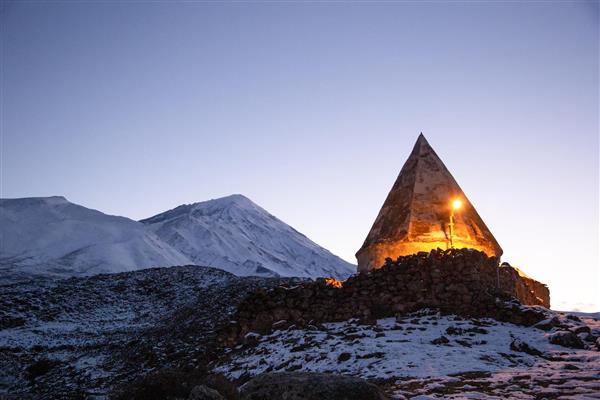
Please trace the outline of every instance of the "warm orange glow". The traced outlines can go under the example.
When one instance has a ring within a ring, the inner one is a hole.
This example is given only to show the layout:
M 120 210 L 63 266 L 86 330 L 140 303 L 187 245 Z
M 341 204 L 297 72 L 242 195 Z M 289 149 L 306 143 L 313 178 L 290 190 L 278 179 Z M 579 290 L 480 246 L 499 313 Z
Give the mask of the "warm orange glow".
M 461 208 L 462 206 L 462 201 L 459 199 L 454 199 L 452 203 L 452 208 L 456 210 Z
M 343 285 L 342 281 L 339 281 L 334 278 L 325 278 L 325 281 L 326 285 L 331 286 L 337 288 L 341 288 Z
M 444 250 L 450 248 L 448 239 L 444 233 L 440 231 L 439 236 L 428 240 L 402 241 L 378 243 L 370 246 L 368 250 L 362 252 L 357 255 L 359 265 L 364 266 L 359 272 L 364 272 L 382 267 L 385 263 L 386 258 L 392 258 L 393 260 L 400 256 L 415 254 L 419 252 L 427 252 L 439 248 Z M 478 241 L 477 238 L 467 237 L 459 224 L 459 230 L 453 238 L 453 247 L 458 249 L 463 248 L 471 248 L 476 250 L 485 252 L 488 256 L 496 256 L 500 255 L 495 247 L 487 243 Z

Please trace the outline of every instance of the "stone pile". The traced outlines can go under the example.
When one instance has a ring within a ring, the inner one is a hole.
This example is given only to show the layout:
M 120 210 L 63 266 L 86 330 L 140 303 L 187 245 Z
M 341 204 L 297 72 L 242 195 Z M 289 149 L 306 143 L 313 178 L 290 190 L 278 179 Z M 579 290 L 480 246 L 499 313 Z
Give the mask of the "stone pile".
M 275 324 L 279 330 L 292 325 L 309 327 L 324 322 L 340 321 L 357 318 L 366 323 L 383 318 L 427 308 L 435 308 L 444 312 L 473 317 L 490 317 L 498 320 L 530 326 L 546 318 L 542 308 L 521 307 L 521 303 L 535 305 L 549 305 L 548 288 L 534 286 L 515 269 L 505 264 L 499 268 L 498 259 L 472 249 L 436 250 L 400 257 L 395 261 L 388 258 L 383 267 L 351 277 L 342 283 L 329 279 L 322 279 L 293 286 L 281 286 L 268 290 L 259 290 L 249 295 L 238 307 L 234 320 L 221 333 L 220 340 L 223 345 L 229 346 L 239 342 L 250 332 L 269 333 Z

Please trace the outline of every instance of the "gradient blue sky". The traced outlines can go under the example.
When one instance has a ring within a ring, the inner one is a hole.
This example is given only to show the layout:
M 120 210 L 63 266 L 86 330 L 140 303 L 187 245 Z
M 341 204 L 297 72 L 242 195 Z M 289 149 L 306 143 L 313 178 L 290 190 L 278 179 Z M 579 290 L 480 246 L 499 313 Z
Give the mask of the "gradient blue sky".
M 423 131 L 506 251 L 504 259 L 550 286 L 554 309 L 600 310 L 598 130 L 599 51 L 598 2 L 255 3 L 145 2 L 2 2 L 0 8 L 2 27 L 2 80 L 1 197 L 64 195 L 74 202 L 112 214 L 139 219 L 177 206 L 238 192 L 245 195 L 331 251 L 352 262 L 419 132 Z

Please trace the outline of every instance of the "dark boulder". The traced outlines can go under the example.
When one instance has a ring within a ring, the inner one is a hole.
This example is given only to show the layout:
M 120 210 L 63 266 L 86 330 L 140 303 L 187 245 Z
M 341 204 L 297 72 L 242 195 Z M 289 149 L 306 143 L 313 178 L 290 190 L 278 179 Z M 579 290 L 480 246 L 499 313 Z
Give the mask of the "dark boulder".
M 431 344 L 438 345 L 447 344 L 449 343 L 449 339 L 448 339 L 444 336 L 440 336 L 440 337 L 435 339 L 431 341 Z
M 46 358 L 42 358 L 30 365 L 26 369 L 26 375 L 30 380 L 34 380 L 38 377 L 44 375 L 54 368 L 61 364 L 61 362 L 57 360 L 48 359 Z
M 190 393 L 188 400 L 226 400 L 219 392 L 204 385 L 199 385 L 194 387 Z
M 347 352 L 343 352 L 341 353 L 340 353 L 337 360 L 338 362 L 339 363 L 347 361 L 351 358 L 351 354 Z
M 559 331 L 550 335 L 549 339 L 550 343 L 570 348 L 581 349 L 585 348 L 583 341 L 574 333 L 570 331 Z
M 249 345 L 253 346 L 257 345 L 260 341 L 261 337 L 261 335 L 255 332 L 248 332 L 244 337 L 244 342 Z
M 275 322 L 274 322 L 272 326 L 272 330 L 282 330 L 287 329 L 290 325 L 290 323 L 286 320 L 280 320 Z
M 575 334 L 586 333 L 591 333 L 591 330 L 589 326 L 584 325 L 580 325 L 572 329 L 572 330 Z
M 556 327 L 560 326 L 560 322 L 557 316 L 551 318 L 543 320 L 534 325 L 535 328 L 540 329 L 546 331 L 548 331 Z
M 518 339 L 516 339 L 512 341 L 510 345 L 510 349 L 517 352 L 523 352 L 530 355 L 537 356 L 543 356 L 543 353 L 541 351 Z
M 294 372 L 292 373 L 271 373 L 260 375 L 252 379 L 240 388 L 240 396 L 242 400 L 371 400 L 382 400 L 386 398 L 380 391 L 378 387 L 362 379 L 348 376 L 320 373 Z

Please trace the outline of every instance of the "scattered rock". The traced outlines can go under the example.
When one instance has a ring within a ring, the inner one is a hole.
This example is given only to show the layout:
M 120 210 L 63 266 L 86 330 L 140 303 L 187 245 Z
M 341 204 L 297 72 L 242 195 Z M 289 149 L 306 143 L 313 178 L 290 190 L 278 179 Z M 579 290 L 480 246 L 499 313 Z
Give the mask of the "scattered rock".
M 488 334 L 489 333 L 486 329 L 478 327 L 472 327 L 474 328 L 469 328 L 465 330 L 465 332 L 470 333 L 484 334 Z
M 116 400 L 132 400 L 187 399 L 194 387 L 204 384 L 205 375 L 202 371 L 198 370 L 187 372 L 179 371 L 172 369 L 161 369 L 150 373 L 144 376 L 124 384 L 112 393 L 108 398 Z M 85 396 L 81 398 L 89 398 Z
M 577 335 L 581 340 L 585 342 L 589 342 L 594 343 L 596 338 L 596 337 L 591 334 L 592 333 L 585 332 L 581 332 L 583 333 L 578 333 Z
M 256 345 L 259 343 L 261 336 L 261 335 L 255 332 L 248 332 L 244 337 L 244 342 L 249 345 Z
M 522 352 L 535 356 L 543 356 L 543 353 L 537 349 L 522 341 L 518 339 L 516 339 L 512 341 L 510 345 L 510 349 L 517 352 Z
M 8 329 L 13 328 L 24 326 L 26 324 L 26 320 L 20 317 L 2 316 L 0 318 L 0 330 Z
M 581 339 L 574 333 L 570 331 L 559 331 L 550 335 L 549 338 L 550 343 L 558 345 L 565 347 L 579 349 L 583 349 L 585 346 Z
M 241 400 L 384 400 L 385 398 L 378 387 L 360 378 L 338 375 L 318 373 L 298 372 L 291 373 L 270 373 L 260 375 L 252 379 L 240 388 L 240 394 Z
M 293 353 L 303 351 L 313 346 L 311 343 L 307 342 L 296 345 L 289 350 Z
M 46 374 L 53 368 L 62 363 L 57 360 L 53 360 L 45 358 L 42 358 L 27 367 L 26 371 L 27 379 L 34 380 L 38 377 Z
M 535 328 L 547 331 L 551 330 L 551 329 L 560 325 L 560 322 L 557 316 L 551 318 L 543 320 L 534 325 Z
M 273 323 L 272 328 L 274 330 L 281 330 L 285 329 L 289 327 L 289 324 L 287 320 L 280 320 Z
M 373 352 L 375 353 L 370 353 L 362 355 L 355 357 L 358 359 L 380 358 L 382 358 L 386 355 L 385 354 L 384 352 Z
M 440 337 L 435 339 L 431 341 L 432 344 L 437 345 L 445 344 L 449 343 L 449 339 L 448 339 L 444 336 L 440 336 Z
M 599 337 L 593 334 L 588 334 L 585 340 L 590 343 L 593 344 L 595 344 L 598 338 Z
M 198 385 L 193 388 L 189 395 L 188 400 L 225 400 L 225 398 L 217 391 L 206 386 L 202 385 Z
M 591 333 L 591 328 L 585 325 L 575 327 L 572 331 L 576 334 L 585 333 Z
M 455 326 L 451 326 L 446 329 L 446 334 L 451 335 L 461 335 L 463 334 L 463 330 L 461 328 L 453 327 Z
M 344 353 L 340 353 L 337 360 L 338 362 L 339 363 L 344 362 L 350 359 L 351 358 L 351 354 L 347 352 L 342 352 Z

